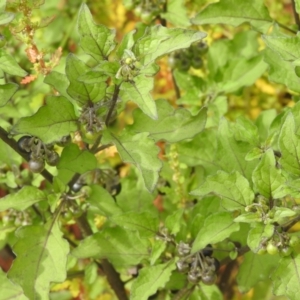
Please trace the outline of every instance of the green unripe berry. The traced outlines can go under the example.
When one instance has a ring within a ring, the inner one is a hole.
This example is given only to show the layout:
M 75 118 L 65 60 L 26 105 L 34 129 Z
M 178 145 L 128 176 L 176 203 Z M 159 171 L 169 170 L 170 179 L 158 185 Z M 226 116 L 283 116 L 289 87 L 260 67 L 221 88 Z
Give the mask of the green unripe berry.
M 294 235 L 292 236 L 291 236 L 289 241 L 289 245 L 292 247 L 299 245 L 300 241 L 299 237 Z
M 271 242 L 268 242 L 267 248 L 267 252 L 271 255 L 275 255 L 279 253 L 279 251 L 277 247 L 274 243 L 270 241 Z
M 283 256 L 287 256 L 291 255 L 292 251 L 293 251 L 291 247 L 287 246 L 286 246 L 281 249 L 280 254 Z

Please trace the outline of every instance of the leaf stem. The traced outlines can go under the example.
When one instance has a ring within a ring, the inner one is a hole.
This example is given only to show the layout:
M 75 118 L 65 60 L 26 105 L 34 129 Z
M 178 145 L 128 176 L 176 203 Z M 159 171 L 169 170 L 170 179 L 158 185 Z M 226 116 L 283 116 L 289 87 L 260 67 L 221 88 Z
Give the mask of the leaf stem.
M 280 27 L 294 34 L 298 34 L 296 33 L 298 32 L 288 27 L 287 26 L 276 21 L 276 22 L 278 25 Z
M 122 84 L 117 85 L 116 83 L 114 90 L 113 96 L 112 99 L 112 103 L 109 110 L 108 114 L 107 114 L 105 122 L 106 126 L 108 126 L 109 122 L 111 117 L 116 104 L 118 99 L 118 97 L 120 90 L 120 85 Z

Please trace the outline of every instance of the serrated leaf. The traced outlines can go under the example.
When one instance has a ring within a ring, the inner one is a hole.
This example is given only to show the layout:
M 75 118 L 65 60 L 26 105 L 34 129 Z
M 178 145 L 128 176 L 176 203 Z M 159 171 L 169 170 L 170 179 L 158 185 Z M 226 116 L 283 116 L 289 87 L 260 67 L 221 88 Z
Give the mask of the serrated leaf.
M 115 30 L 111 30 L 103 25 L 96 25 L 93 20 L 92 16 L 88 7 L 86 4 L 82 4 L 79 12 L 78 23 L 78 31 L 80 35 L 80 44 L 83 50 L 88 54 L 98 61 L 107 59 L 109 55 L 115 47 L 116 44 L 114 40 L 115 36 Z
M 207 177 L 205 182 L 199 187 L 191 192 L 190 194 L 199 196 L 203 196 L 212 193 L 218 195 L 221 199 L 222 206 L 227 210 L 234 210 L 243 208 L 249 205 L 253 202 L 254 198 L 254 194 L 246 178 L 243 177 L 240 173 L 236 172 L 229 174 L 222 171 L 219 171 L 216 175 L 212 175 Z
M 299 137 L 295 133 L 295 123 L 293 115 L 289 113 L 284 122 L 281 129 L 279 137 L 279 145 L 281 153 L 280 163 L 283 169 L 288 172 L 296 176 L 300 176 L 300 141 Z
M 204 129 L 206 121 L 207 109 L 203 108 L 196 116 L 192 116 L 186 109 L 175 109 L 165 100 L 157 100 L 156 104 L 158 112 L 158 119 L 154 120 L 145 118 L 144 114 L 138 109 L 134 111 L 134 124 L 130 126 L 130 130 L 136 132 L 146 132 L 150 133 L 150 137 L 156 141 L 160 140 L 164 140 L 171 143 L 175 143 L 185 139 L 189 139 L 193 137 Z
M 150 92 L 153 88 L 153 78 L 149 78 L 143 75 L 139 75 L 134 78 L 134 82 L 123 82 L 120 88 L 120 96 L 123 101 L 127 101 L 131 100 L 139 106 L 143 112 L 143 113 L 147 115 L 153 119 L 157 119 L 157 112 L 156 105 L 154 101 Z
M 239 224 L 234 222 L 234 218 L 231 212 L 219 212 L 211 215 L 205 219 L 204 225 L 200 228 L 195 240 L 193 244 L 191 252 L 194 253 L 204 248 L 209 244 L 214 244 L 222 241 L 229 237 L 231 233 L 239 230 Z
M 63 148 L 64 149 L 61 155 L 60 160 L 57 166 L 58 169 L 63 169 L 74 172 L 74 173 L 78 173 L 82 174 L 88 171 L 94 170 L 97 166 L 97 160 L 93 154 L 87 151 L 83 151 L 79 149 L 78 145 L 74 144 L 70 144 Z
M 278 296 L 282 295 L 286 296 L 290 299 L 294 300 L 298 299 L 300 291 L 300 275 L 299 277 L 300 269 L 300 256 L 299 254 L 293 255 L 289 257 L 283 257 L 279 262 L 276 269 L 272 275 L 271 274 L 271 278 L 273 285 L 273 293 Z
M 281 170 L 276 167 L 276 162 L 273 151 L 272 149 L 268 149 L 265 153 L 257 166 L 253 172 L 252 179 L 256 189 L 262 195 L 268 199 L 273 198 L 278 198 L 277 196 L 286 180 L 281 174 Z
M 5 273 L 3 272 L 1 268 L 0 269 L 0 284 L 1 296 L 1 300 L 12 300 L 10 299 L 18 300 L 28 300 L 28 299 L 24 294 L 22 289 L 20 286 L 13 283 L 7 278 Z
M 149 245 L 147 240 L 139 237 L 138 233 L 126 230 L 119 227 L 112 228 L 106 228 L 83 240 L 79 245 L 79 246 L 72 251 L 72 255 L 78 258 L 104 258 L 108 259 L 116 266 L 122 267 L 127 266 L 137 265 L 144 259 L 149 258 L 149 250 L 148 252 Z
M 77 131 L 77 117 L 76 117 L 73 105 L 63 96 L 55 97 L 56 96 L 51 96 L 47 98 L 47 104 L 43 106 L 33 115 L 29 117 L 25 117 L 20 119 L 17 123 L 12 129 L 12 133 L 15 134 L 26 133 L 35 136 L 39 138 L 45 143 L 50 143 L 54 141 L 60 140 L 60 138 L 69 134 L 73 131 Z
M 35 203 L 39 202 L 40 201 L 47 200 L 46 196 L 43 191 L 33 186 L 24 186 L 23 188 L 16 193 L 12 193 L 0 199 L 0 211 L 3 211 L 9 209 L 14 209 L 18 211 L 22 211 L 26 209 Z
M 238 272 L 237 279 L 239 290 L 243 293 L 248 292 L 251 288 L 255 286 L 257 282 L 268 279 L 271 271 L 277 266 L 279 258 L 278 256 L 268 255 L 269 254 L 263 255 L 258 255 L 252 252 L 245 253 L 244 259 L 240 267 Z
M 258 0 L 249 1 L 229 0 L 222 0 L 217 3 L 213 3 L 209 5 L 196 16 L 192 21 L 193 24 L 201 25 L 208 24 L 226 24 L 234 26 L 238 26 L 246 22 L 249 23 L 260 32 L 267 32 L 271 25 L 273 20 L 270 17 L 267 9 L 262 1 Z
M 269 66 L 269 79 L 274 82 L 284 84 L 290 89 L 296 92 L 300 92 L 300 78 L 296 75 L 295 71 L 295 67 L 291 62 L 282 60 L 280 56 L 275 52 L 269 49 L 264 50 L 264 60 Z
M 79 102 L 79 104 L 84 105 L 88 101 L 97 102 L 104 98 L 106 91 L 106 82 L 100 82 L 89 84 L 91 83 L 86 83 L 78 79 L 84 74 L 91 70 L 87 65 L 75 56 L 73 54 L 69 54 L 67 58 L 66 65 L 66 74 L 70 82 L 67 92 L 70 96 Z
M 26 296 L 30 299 L 49 299 L 49 293 L 50 283 L 55 282 L 62 282 L 66 277 L 66 271 L 67 255 L 69 251 L 68 243 L 62 238 L 62 234 L 56 221 L 50 220 L 52 221 L 43 226 L 39 225 L 31 225 L 20 228 L 16 233 L 18 239 L 16 243 L 13 247 L 13 250 L 17 257 L 14 261 L 12 266 L 8 273 L 8 277 L 14 282 L 19 284 L 23 289 Z
M 158 149 L 153 140 L 148 138 L 148 133 L 141 133 L 134 135 L 128 134 L 127 132 L 123 132 L 121 136 L 115 137 L 117 136 L 112 135 L 112 141 L 116 146 L 119 153 L 122 159 L 122 161 L 134 164 L 138 168 L 142 175 L 145 183 L 146 188 L 152 192 L 158 180 L 158 173 L 163 165 L 157 156 L 158 154 Z
M 0 107 L 5 106 L 6 104 L 18 89 L 18 85 L 13 83 L 6 83 L 8 84 L 0 85 Z
M 0 49 L 0 69 L 4 72 L 8 74 L 18 76 L 23 77 L 27 75 L 27 72 L 20 67 L 12 56 L 6 52 L 2 49 Z
M 158 58 L 179 49 L 188 48 L 193 42 L 198 41 L 206 37 L 205 33 L 199 31 L 182 29 L 178 28 L 172 29 L 167 28 L 160 25 L 155 25 L 157 26 L 147 27 L 143 36 L 137 40 L 133 48 L 133 52 L 135 53 L 136 57 L 144 66 L 152 63 Z
M 88 185 L 91 189 L 91 193 L 86 200 L 90 204 L 98 209 L 100 213 L 108 217 L 117 214 L 121 214 L 122 212 L 109 192 L 101 186 L 97 185 Z
M 172 260 L 167 263 L 148 267 L 144 267 L 139 273 L 138 278 L 134 281 L 132 285 L 130 299 L 133 300 L 147 300 L 149 296 L 155 293 L 158 289 L 163 287 L 168 281 L 170 277 L 172 272 L 176 268 L 175 261 L 176 260 Z
M 153 213 L 145 212 L 139 213 L 133 212 L 129 212 L 124 214 L 116 215 L 110 218 L 110 220 L 114 223 L 127 229 L 131 231 L 137 231 L 139 232 L 141 237 L 145 238 L 146 237 L 152 237 L 156 235 L 158 231 L 159 227 L 159 221 L 156 215 L 151 214 Z

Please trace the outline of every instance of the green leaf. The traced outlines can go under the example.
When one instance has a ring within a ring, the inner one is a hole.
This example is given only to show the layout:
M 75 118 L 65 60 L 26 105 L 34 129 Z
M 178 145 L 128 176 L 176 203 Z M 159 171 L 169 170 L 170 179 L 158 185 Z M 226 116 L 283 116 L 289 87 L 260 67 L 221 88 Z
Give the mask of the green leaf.
M 160 25 L 155 25 L 157 26 L 147 27 L 143 36 L 139 39 L 138 39 L 133 48 L 133 51 L 137 58 L 144 66 L 152 63 L 158 58 L 162 56 L 172 52 L 176 50 L 187 48 L 194 42 L 202 39 L 206 37 L 205 33 L 199 31 L 176 28 L 171 29 L 164 27 Z
M 66 269 L 67 257 L 69 250 L 68 242 L 62 238 L 62 234 L 55 219 L 44 225 L 31 225 L 20 228 L 16 233 L 18 239 L 16 243 L 13 247 L 13 250 L 17 257 L 8 273 L 8 277 L 14 282 L 19 284 L 23 289 L 26 296 L 30 299 L 49 299 L 49 293 L 50 283 L 55 282 L 61 282 L 65 280 L 66 276 Z
M 293 115 L 290 112 L 282 126 L 279 137 L 279 145 L 281 153 L 280 163 L 283 169 L 288 172 L 296 176 L 300 176 L 300 141 L 299 137 L 295 133 L 295 123 Z
M 251 250 L 255 253 L 257 253 L 262 247 L 262 242 L 264 242 L 274 235 L 274 226 L 270 224 L 266 225 L 264 225 L 261 223 L 256 223 L 254 228 L 252 228 L 249 232 L 247 240 L 247 243 Z
M 91 189 L 91 193 L 89 196 L 86 200 L 90 204 L 98 209 L 100 214 L 104 215 L 109 217 L 110 216 L 117 214 L 121 214 L 122 212 L 109 192 L 101 186 L 97 185 L 88 185 Z
M 133 31 L 128 32 L 123 38 L 121 42 L 118 46 L 116 53 L 119 59 L 122 59 L 123 55 L 124 54 L 126 49 L 131 50 L 134 44 L 134 35 L 136 32 L 136 30 L 131 30 Z
M 222 241 L 229 237 L 231 233 L 239 230 L 239 224 L 234 222 L 234 218 L 231 212 L 218 212 L 211 215 L 205 219 L 204 225 L 200 228 L 197 236 L 193 244 L 191 252 L 194 253 L 204 248 L 209 244 L 214 244 Z
M 21 164 L 22 160 L 21 156 L 14 151 L 12 151 L 12 148 L 6 143 L 1 139 L 0 140 L 0 163 L 3 165 L 8 166 L 11 168 L 13 168 L 14 164 L 15 166 L 19 166 Z
M 159 239 L 155 239 L 153 242 L 153 243 L 150 256 L 150 264 L 152 265 L 156 264 L 155 263 L 159 258 L 165 250 L 167 246 L 167 243 L 164 241 Z
M 168 3 L 167 12 L 165 12 L 161 13 L 161 17 L 174 25 L 174 26 L 179 27 L 188 27 L 191 25 L 188 17 L 187 16 L 187 9 L 186 9 L 184 0 L 169 0 Z
M 8 12 L 0 12 L 0 26 L 10 23 L 14 18 L 15 17 L 14 13 Z
M 221 202 L 224 207 L 228 210 L 232 210 L 241 209 L 249 205 L 253 202 L 254 198 L 254 194 L 250 187 L 249 183 L 240 173 L 236 172 L 230 174 L 220 171 L 215 175 L 207 176 L 205 183 L 196 189 L 191 192 L 192 195 L 203 196 L 208 194 L 213 193 L 222 198 Z
M 134 281 L 132 285 L 130 299 L 133 300 L 147 300 L 149 296 L 153 294 L 160 288 L 164 287 L 170 278 L 172 272 L 176 267 L 175 262 L 176 261 L 172 260 L 167 263 L 148 267 L 144 267 L 139 273 L 138 278 Z
M 82 48 L 86 53 L 91 55 L 94 59 L 98 61 L 107 59 L 109 55 L 115 47 L 116 44 L 114 40 L 115 36 L 115 30 L 111 30 L 103 25 L 96 25 L 93 20 L 92 16 L 87 5 L 83 3 L 79 11 L 78 24 L 78 31 L 80 35 L 80 44 Z
M 180 210 L 177 210 L 171 214 L 169 214 L 165 221 L 165 225 L 168 230 L 169 230 L 170 234 L 174 235 L 180 231 L 181 222 L 183 213 L 185 211 L 182 209 L 178 209 Z
M 5 273 L 3 272 L 1 268 L 0 269 L 0 284 L 1 296 L 1 300 L 8 300 L 12 299 L 17 300 L 28 300 L 28 299 L 24 294 L 22 288 L 18 285 L 13 283 L 7 278 Z
M 260 145 L 259 140 L 259 135 L 257 127 L 249 120 L 244 116 L 242 116 L 237 118 L 234 128 L 234 136 L 236 140 L 247 142 L 253 145 L 258 146 Z
M 134 82 L 123 82 L 120 88 L 120 96 L 124 102 L 130 100 L 137 104 L 145 114 L 154 119 L 157 119 L 157 112 L 156 105 L 154 101 L 150 92 L 153 88 L 153 78 L 149 78 L 143 75 L 139 75 L 134 78 Z
M 245 253 L 244 259 L 240 267 L 238 272 L 237 279 L 239 290 L 243 293 L 248 292 L 251 288 L 255 286 L 257 282 L 268 279 L 271 271 L 277 266 L 279 257 L 267 254 L 263 255 L 258 255 L 252 252 Z
M 148 138 L 148 133 L 140 133 L 135 135 L 131 135 L 124 131 L 121 136 L 117 137 L 115 135 L 111 135 L 112 141 L 116 146 L 119 153 L 121 157 L 122 161 L 134 164 L 138 168 L 142 175 L 145 183 L 146 188 L 152 192 L 158 180 L 158 173 L 163 165 L 157 156 L 159 150 L 154 141 Z
M 12 129 L 12 133 L 15 134 L 26 133 L 35 136 L 39 138 L 45 143 L 50 143 L 54 141 L 60 140 L 60 138 L 69 134 L 73 131 L 77 131 L 77 117 L 76 117 L 73 105 L 63 96 L 54 97 L 56 96 L 51 96 L 47 98 L 47 104 L 39 109 L 33 116 L 21 118 L 17 123 Z
M 256 168 L 253 172 L 252 179 L 255 187 L 259 193 L 268 199 L 273 198 L 278 198 L 276 193 L 280 192 L 285 181 L 285 178 L 281 174 L 281 170 L 276 167 L 276 162 L 273 151 L 274 150 L 270 149 L 265 152 Z
M 114 223 L 127 229 L 130 231 L 137 231 L 139 232 L 141 237 L 145 238 L 148 237 L 152 237 L 156 235 L 158 231 L 159 227 L 159 220 L 156 215 L 154 215 L 148 212 L 139 213 L 133 212 L 129 212 L 127 213 L 113 216 L 110 220 Z
M 296 92 L 300 92 L 300 78 L 296 75 L 295 71 L 295 67 L 291 62 L 283 60 L 277 53 L 269 49 L 266 49 L 264 53 L 264 60 L 269 66 L 269 79 L 272 81 L 286 85 L 288 88 Z
M 250 213 L 244 213 L 235 218 L 234 221 L 237 222 L 251 223 L 256 222 L 262 222 L 262 218 L 261 213 L 257 212 L 253 213 L 249 212 Z
M 65 147 L 64 148 L 60 158 L 60 160 L 57 166 L 58 169 L 64 169 L 75 173 L 79 173 L 82 174 L 88 171 L 94 170 L 97 166 L 97 160 L 93 154 L 87 151 L 83 151 L 79 149 L 78 145 L 74 144 L 70 144 Z
M 4 72 L 8 74 L 18 76 L 23 77 L 27 75 L 27 72 L 22 69 L 16 62 L 14 58 L 10 54 L 6 53 L 3 49 L 0 49 L 0 69 Z
M 272 24 L 272 20 L 269 15 L 268 11 L 263 2 L 259 0 L 248 1 L 230 0 L 222 0 L 217 3 L 213 3 L 209 5 L 196 16 L 191 22 L 197 25 L 212 24 L 226 24 L 234 26 L 238 26 L 246 22 L 251 24 L 254 28 L 261 32 L 267 32 Z
M 149 258 L 149 242 L 145 239 L 141 239 L 137 233 L 118 227 L 106 228 L 81 241 L 78 247 L 72 251 L 72 255 L 78 258 L 105 258 L 110 260 L 115 266 L 122 267 L 130 266 L 139 264 L 143 260 Z
M 84 105 L 88 101 L 97 102 L 104 98 L 106 91 L 106 82 L 97 82 L 92 84 L 84 82 L 78 79 L 84 74 L 91 70 L 87 65 L 85 65 L 82 61 L 72 54 L 69 54 L 67 58 L 66 65 L 66 74 L 70 82 L 67 92 L 70 96 L 79 102 L 79 104 Z
M 24 186 L 23 188 L 16 193 L 12 193 L 0 199 L 0 211 L 3 211 L 9 209 L 14 209 L 18 211 L 22 211 L 26 209 L 35 203 L 36 203 L 40 201 L 47 200 L 47 199 L 43 191 L 33 186 Z
M 300 290 L 300 279 L 299 275 L 300 271 L 300 255 L 299 254 L 289 257 L 283 257 L 279 262 L 276 269 L 272 275 L 271 274 L 271 279 L 273 283 L 273 293 L 278 296 L 282 295 L 286 296 L 290 299 L 296 300 L 299 296 Z
M 156 101 L 156 105 L 158 110 L 158 120 L 147 119 L 144 115 L 141 110 L 138 109 L 133 112 L 134 124 L 130 128 L 131 131 L 138 132 L 146 132 L 150 133 L 150 137 L 156 141 L 160 140 L 164 140 L 171 143 L 175 143 L 185 139 L 189 139 L 193 137 L 204 129 L 206 121 L 206 115 L 207 111 L 204 107 L 196 116 L 192 116 L 186 109 L 175 109 L 165 100 L 160 100 Z
M 13 83 L 6 83 L 8 84 L 0 85 L 0 107 L 1 107 L 5 106 L 10 99 L 15 93 L 18 89 L 18 85 Z

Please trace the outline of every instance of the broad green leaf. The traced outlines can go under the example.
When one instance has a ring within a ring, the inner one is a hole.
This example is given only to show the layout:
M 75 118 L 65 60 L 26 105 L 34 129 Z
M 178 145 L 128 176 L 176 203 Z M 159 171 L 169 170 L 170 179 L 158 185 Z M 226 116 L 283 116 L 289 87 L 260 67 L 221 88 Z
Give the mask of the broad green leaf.
M 273 198 L 278 198 L 277 195 L 286 180 L 281 174 L 281 170 L 276 167 L 276 162 L 273 151 L 272 149 L 268 149 L 265 153 L 257 166 L 253 172 L 252 179 L 255 187 L 258 192 L 262 195 L 268 199 Z
M 39 138 L 45 143 L 50 143 L 54 141 L 60 140 L 60 138 L 69 134 L 72 132 L 77 130 L 77 117 L 76 117 L 73 105 L 63 96 L 54 97 L 56 96 L 51 96 L 47 98 L 47 104 L 43 106 L 33 115 L 29 117 L 25 117 L 20 119 L 17 123 L 12 129 L 12 133 L 15 134 L 26 133 L 35 136 Z
M 119 215 L 116 215 L 110 218 L 111 221 L 116 224 L 123 227 L 128 230 L 131 231 L 138 231 L 143 238 L 155 236 L 158 231 L 159 227 L 159 220 L 157 216 L 151 213 L 147 212 L 139 213 L 134 212 L 130 212 L 128 213 L 123 214 Z
M 167 246 L 167 243 L 164 241 L 160 239 L 155 239 L 153 242 L 150 257 L 150 264 L 152 265 L 156 264 L 155 263 L 159 258 L 165 250 Z
M 0 50 L 0 69 L 4 72 L 8 74 L 18 76 L 23 77 L 27 75 L 27 72 L 20 67 L 15 60 L 11 55 L 5 52 L 5 50 L 1 49 Z
M 15 17 L 14 13 L 8 12 L 0 12 L 0 26 L 10 23 L 14 18 Z
M 251 223 L 256 222 L 262 222 L 262 217 L 260 212 L 256 212 L 254 213 L 250 212 L 248 213 L 244 213 L 235 218 L 234 221 L 237 222 Z
M 165 100 L 157 100 L 156 104 L 158 111 L 158 120 L 149 119 L 145 118 L 144 114 L 139 109 L 135 110 L 133 116 L 134 120 L 134 124 L 130 126 L 130 130 L 136 132 L 146 132 L 150 133 L 150 137 L 156 141 L 160 140 L 164 140 L 171 143 L 175 143 L 185 139 L 189 139 L 193 137 L 204 129 L 206 121 L 206 113 L 207 111 L 204 107 L 196 116 L 192 116 L 186 109 L 175 109 Z
M 19 284 L 23 289 L 26 296 L 30 299 L 49 299 L 49 290 L 51 282 L 61 282 L 65 280 L 66 276 L 66 271 L 67 257 L 69 250 L 68 242 L 62 238 L 62 234 L 55 219 L 50 222 L 44 225 L 31 225 L 20 228 L 16 233 L 18 239 L 16 243 L 13 247 L 13 250 L 17 257 L 8 273 L 8 277 L 14 282 Z
M 0 267 L 0 284 L 1 296 L 1 300 L 8 300 L 12 299 L 17 300 L 28 300 L 28 299 L 24 294 L 22 289 L 19 285 L 15 284 L 9 280 L 6 276 L 6 275 L 2 270 Z
M 153 78 L 149 78 L 143 75 L 139 75 L 134 78 L 134 82 L 123 82 L 120 88 L 120 96 L 124 102 L 130 100 L 137 104 L 141 109 L 143 113 L 147 115 L 153 119 L 157 119 L 157 112 L 156 105 L 154 101 L 150 92 L 153 88 Z
M 218 145 L 216 157 L 215 156 L 214 160 L 223 170 L 228 172 L 237 171 L 246 178 L 250 181 L 252 174 L 253 169 L 255 168 L 256 164 L 255 162 L 246 162 L 245 158 L 247 154 L 253 147 L 248 143 L 240 141 L 236 141 L 234 137 L 234 132 L 231 128 L 232 125 L 224 118 L 220 122 L 218 130 Z
M 12 167 L 14 165 L 18 166 L 21 164 L 22 160 L 21 156 L 17 153 L 14 151 L 12 151 L 12 148 L 6 143 L 1 139 L 0 140 L 0 164 L 10 166 L 8 167 Z
M 136 30 L 131 30 L 133 31 L 128 32 L 123 38 L 121 42 L 118 46 L 116 53 L 119 59 L 122 59 L 123 55 L 124 54 L 126 49 L 131 50 L 134 44 L 134 35 L 136 32 Z
M 165 19 L 172 24 L 177 27 L 188 27 L 190 26 L 190 22 L 188 17 L 187 16 L 187 11 L 186 9 L 184 0 L 169 0 L 167 6 L 167 12 L 165 12 L 161 13 L 161 17 Z
M 273 285 L 273 293 L 278 296 L 282 295 L 286 296 L 290 299 L 296 300 L 299 296 L 300 290 L 300 279 L 299 275 L 300 271 L 300 255 L 299 254 L 289 257 L 283 257 L 279 262 L 276 269 L 272 275 L 271 273 L 271 278 Z
M 240 116 L 242 117 L 237 118 L 236 123 L 235 123 L 233 128 L 234 134 L 235 139 L 238 140 L 242 141 L 247 142 L 255 146 L 259 146 L 260 145 L 259 140 L 259 135 L 257 127 L 248 119 L 244 116 Z
M 273 223 L 277 222 L 279 224 L 283 224 L 287 222 L 289 218 L 294 216 L 298 213 L 297 212 L 291 209 L 284 207 L 278 207 L 274 206 L 271 211 L 272 212 L 274 212 L 274 217 L 273 215 L 272 221 Z
M 179 209 L 171 214 L 169 214 L 165 221 L 165 227 L 169 230 L 170 234 L 174 235 L 180 231 L 181 222 L 184 211 L 183 209 Z
M 98 61 L 103 60 L 107 60 L 109 55 L 115 47 L 116 44 L 114 40 L 115 36 L 115 30 L 111 30 L 103 25 L 96 25 L 92 17 L 90 10 L 86 4 L 82 4 L 79 12 L 78 23 L 78 29 L 80 36 L 80 44 L 82 48 L 86 53 L 91 55 L 94 59 Z
M 264 225 L 261 223 L 256 223 L 254 228 L 252 228 L 249 232 L 247 240 L 247 244 L 254 253 L 257 253 L 262 247 L 262 243 L 266 241 L 271 237 L 273 236 L 275 230 L 273 225 L 272 224 Z
M 73 54 L 69 54 L 67 58 L 66 65 L 66 74 L 70 82 L 67 92 L 70 96 L 76 100 L 82 105 L 89 101 L 95 102 L 99 101 L 105 97 L 106 91 L 106 82 L 99 82 L 91 84 L 83 82 L 79 79 L 82 75 L 91 70 L 87 65 L 75 56 Z
M 22 211 L 26 209 L 35 203 L 36 203 L 40 201 L 47 200 L 45 193 L 37 188 L 33 186 L 24 186 L 23 188 L 16 193 L 12 193 L 0 199 L 0 211 L 3 211 L 9 209 L 14 209 L 18 211 Z
M 272 81 L 286 85 L 288 88 L 296 92 L 300 92 L 300 78 L 296 75 L 295 71 L 295 67 L 291 62 L 283 60 L 277 53 L 267 48 L 264 52 L 264 60 L 269 66 L 269 79 Z
M 191 192 L 192 195 L 203 196 L 212 193 L 217 195 L 222 198 L 221 202 L 223 207 L 228 210 L 232 210 L 241 209 L 249 205 L 253 202 L 254 198 L 254 194 L 246 178 L 244 178 L 239 172 L 234 172 L 229 174 L 222 171 L 219 171 L 216 175 L 212 175 L 207 177 L 205 183 L 196 189 Z
M 295 124 L 293 114 L 289 113 L 281 129 L 279 137 L 279 145 L 281 153 L 280 163 L 283 169 L 288 172 L 296 176 L 300 176 L 300 141 L 299 137 L 295 133 Z
M 269 15 L 268 11 L 263 2 L 259 0 L 248 1 L 230 0 L 222 0 L 219 2 L 210 4 L 203 10 L 193 19 L 192 18 L 192 23 L 199 25 L 210 24 L 226 24 L 234 26 L 238 26 L 246 22 L 248 22 L 256 29 L 261 32 L 267 32 L 272 24 L 272 20 Z
M 121 136 L 115 137 L 117 136 L 112 135 L 112 141 L 116 146 L 119 154 L 120 154 L 122 161 L 134 164 L 138 168 L 142 175 L 145 183 L 146 188 L 152 192 L 158 180 L 158 173 L 163 165 L 157 156 L 158 154 L 158 148 L 155 144 L 154 141 L 148 138 L 148 133 L 140 133 L 135 135 L 131 135 L 126 132 L 122 132 Z
M 138 39 L 133 48 L 133 51 L 138 59 L 142 65 L 147 65 L 152 63 L 158 58 L 162 56 L 172 52 L 176 50 L 187 48 L 194 42 L 202 39 L 206 37 L 205 33 L 199 31 L 176 28 L 169 29 L 160 25 L 156 25 L 151 27 L 147 27 L 143 36 L 139 39 Z
M 79 149 L 78 145 L 74 144 L 70 144 L 63 148 L 64 149 L 61 155 L 60 160 L 57 166 L 58 169 L 65 169 L 73 172 L 82 174 L 88 171 L 94 170 L 97 166 L 97 160 L 93 154 L 87 151 L 83 151 Z
M 140 263 L 144 259 L 149 258 L 149 242 L 145 239 L 141 239 L 137 233 L 118 227 L 106 228 L 101 231 L 96 233 L 82 241 L 77 248 L 72 251 L 72 255 L 78 258 L 105 258 L 112 262 L 115 266 L 122 267 L 136 265 Z
M 239 230 L 239 224 L 234 222 L 234 218 L 231 212 L 218 212 L 211 215 L 205 219 L 204 225 L 200 228 L 197 236 L 193 244 L 191 252 L 194 253 L 204 248 L 209 244 L 214 244 L 222 241 L 229 237 L 231 233 Z
M 245 253 L 244 259 L 241 265 L 237 276 L 237 280 L 239 289 L 242 293 L 246 293 L 253 287 L 254 287 L 257 282 L 268 279 L 271 271 L 278 265 L 279 256 L 267 255 L 269 254 L 263 255 L 258 255 L 252 252 Z
M 118 206 L 113 198 L 109 192 L 101 186 L 99 185 L 90 185 L 91 190 L 91 194 L 89 196 L 86 200 L 90 204 L 98 209 L 100 213 L 108 217 L 113 215 L 122 213 L 122 211 Z
M 170 278 L 172 272 L 176 267 L 175 262 L 176 261 L 172 260 L 166 263 L 154 266 L 146 267 L 142 268 L 137 279 L 136 278 L 132 285 L 130 299 L 133 300 L 147 300 L 149 296 L 153 295 L 159 288 L 163 288 Z
M 18 87 L 18 85 L 13 83 L 6 83 L 8 84 L 0 85 L 0 107 L 5 106 L 6 104 L 15 93 L 17 91 Z

